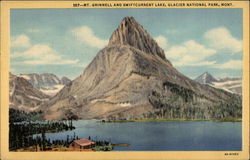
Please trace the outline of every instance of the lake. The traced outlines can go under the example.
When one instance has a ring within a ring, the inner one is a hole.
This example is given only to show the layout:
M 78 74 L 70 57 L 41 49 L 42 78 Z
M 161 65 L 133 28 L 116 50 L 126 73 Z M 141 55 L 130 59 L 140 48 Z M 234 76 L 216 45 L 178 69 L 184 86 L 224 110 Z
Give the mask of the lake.
M 105 140 L 110 141 L 115 144 L 122 144 L 120 143 L 131 144 L 127 147 L 115 147 L 114 151 L 225 151 L 236 150 L 238 151 L 242 149 L 242 122 L 224 122 L 202 121 L 179 121 L 157 122 L 137 122 L 115 123 L 102 123 L 95 120 L 79 120 L 73 122 L 76 129 L 71 131 L 67 131 L 56 133 L 46 133 L 46 137 L 51 140 L 62 139 L 66 140 L 67 135 L 72 136 L 75 134 L 80 138 L 87 138 L 90 136 L 92 140 Z

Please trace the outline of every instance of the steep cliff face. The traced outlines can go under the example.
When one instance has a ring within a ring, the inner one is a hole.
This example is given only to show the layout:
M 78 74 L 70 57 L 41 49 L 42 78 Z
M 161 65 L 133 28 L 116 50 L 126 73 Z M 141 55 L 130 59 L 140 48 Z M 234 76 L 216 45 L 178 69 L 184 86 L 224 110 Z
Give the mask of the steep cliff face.
M 167 61 L 165 57 L 164 50 L 160 48 L 156 42 L 147 32 L 141 25 L 137 23 L 133 17 L 125 17 L 118 27 L 114 32 L 111 37 L 108 45 L 111 46 L 124 45 L 128 45 L 138 49 L 145 53 L 150 54 L 161 57 L 163 59 Z
M 202 118 L 206 119 L 211 118 L 241 117 L 241 102 L 240 97 L 208 86 L 202 85 L 188 78 L 176 70 L 172 65 L 165 57 L 164 52 L 145 30 L 131 17 L 125 17 L 115 32 L 111 36 L 108 46 L 101 50 L 80 76 L 67 85 L 54 97 L 45 105 L 41 106 L 45 111 L 45 118 L 50 119 L 78 118 L 87 119 L 97 118 L 114 119 L 155 118 Z
M 42 104 L 44 102 L 49 100 L 49 97 L 37 89 L 32 86 L 28 81 L 21 77 L 19 77 L 10 73 L 9 78 L 10 79 L 9 84 L 10 88 L 9 89 L 10 93 L 9 94 L 10 108 L 21 110 L 28 112 L 36 110 L 38 105 Z

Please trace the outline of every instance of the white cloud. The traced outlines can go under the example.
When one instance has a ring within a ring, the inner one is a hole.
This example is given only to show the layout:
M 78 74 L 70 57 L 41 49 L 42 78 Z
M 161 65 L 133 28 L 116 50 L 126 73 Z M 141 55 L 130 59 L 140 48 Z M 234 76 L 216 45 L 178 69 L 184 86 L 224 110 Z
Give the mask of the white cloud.
M 74 66 L 79 67 L 83 68 L 87 67 L 89 63 L 79 63 Z
M 20 58 L 23 60 L 19 63 L 30 65 L 42 65 L 55 64 L 59 65 L 64 64 L 74 64 L 78 63 L 79 60 L 71 60 L 65 59 L 60 55 L 58 54 L 56 50 L 52 49 L 52 48 L 45 44 L 38 44 L 31 47 L 23 52 L 19 53 L 15 53 L 11 54 L 11 57 L 14 58 Z
M 242 69 L 242 61 L 240 60 L 231 60 L 222 64 L 218 64 L 214 66 L 215 68 L 222 69 L 228 69 L 237 70 Z
M 169 48 L 169 50 L 165 52 L 166 57 L 172 60 L 174 65 L 179 66 L 197 66 L 212 65 L 216 63 L 215 61 L 206 61 L 205 59 L 210 56 L 215 54 L 216 52 L 216 50 L 208 48 L 207 48 L 204 46 L 193 40 L 189 40 L 180 45 L 176 45 Z
M 161 35 L 158 36 L 154 38 L 157 43 L 158 43 L 160 47 L 165 48 L 167 47 L 167 42 L 168 42 L 166 37 L 165 37 Z
M 81 26 L 83 27 L 76 28 L 72 30 L 73 35 L 77 37 L 76 38 L 85 44 L 86 44 L 92 47 L 97 48 L 102 48 L 108 44 L 108 40 L 104 40 L 96 36 L 91 28 L 87 26 Z
M 31 46 L 30 39 L 27 35 L 23 34 L 19 35 L 16 36 L 12 37 L 11 38 L 11 47 L 15 47 L 17 48 L 19 47 L 26 48 Z
M 233 37 L 228 29 L 224 27 L 219 27 L 210 30 L 206 32 L 205 31 L 204 37 L 207 41 L 209 46 L 214 48 L 217 49 L 226 49 L 232 52 L 238 52 L 242 51 L 242 40 L 238 40 L 237 38 Z
M 178 62 L 174 62 L 172 63 L 176 66 L 211 66 L 217 63 L 215 62 L 217 61 L 204 61 L 192 63 L 184 63 L 181 61 L 176 61 Z

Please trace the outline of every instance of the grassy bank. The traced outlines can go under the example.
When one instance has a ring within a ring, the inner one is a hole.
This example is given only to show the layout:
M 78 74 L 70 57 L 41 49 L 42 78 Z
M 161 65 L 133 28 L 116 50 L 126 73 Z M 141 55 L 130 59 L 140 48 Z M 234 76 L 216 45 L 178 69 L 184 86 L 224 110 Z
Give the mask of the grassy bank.
M 225 122 L 241 122 L 242 120 L 243 119 L 233 118 L 215 119 L 187 119 L 183 118 L 167 119 L 162 118 L 160 119 L 142 119 L 126 120 L 115 120 L 101 121 L 104 122 L 111 123 L 115 123 L 132 122 L 160 122 L 177 121 L 208 121 Z
M 223 119 L 212 119 L 212 121 L 225 122 L 242 122 L 242 119 L 238 118 L 225 118 Z

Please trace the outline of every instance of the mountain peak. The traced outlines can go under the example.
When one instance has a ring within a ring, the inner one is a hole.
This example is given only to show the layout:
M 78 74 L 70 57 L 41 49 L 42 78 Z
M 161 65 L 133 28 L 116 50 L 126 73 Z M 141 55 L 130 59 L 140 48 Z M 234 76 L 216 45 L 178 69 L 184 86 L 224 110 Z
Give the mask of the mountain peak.
M 131 17 L 128 16 L 124 17 L 121 23 L 121 24 L 125 23 L 123 24 L 127 23 L 125 24 L 131 24 L 129 25 L 134 24 L 135 24 L 139 25 L 134 18 L 135 17 Z
M 164 52 L 164 50 L 160 48 L 156 42 L 138 22 L 132 17 L 125 17 L 121 22 L 117 29 L 114 31 L 109 41 L 109 46 L 118 45 L 128 45 L 140 50 L 148 54 L 158 56 L 163 59 L 166 60 Z
M 202 74 L 204 76 L 213 76 L 208 72 L 207 71 Z
M 213 82 L 217 82 L 218 80 L 212 76 L 209 72 L 205 72 L 201 75 L 199 76 L 194 80 L 202 84 L 209 84 Z

